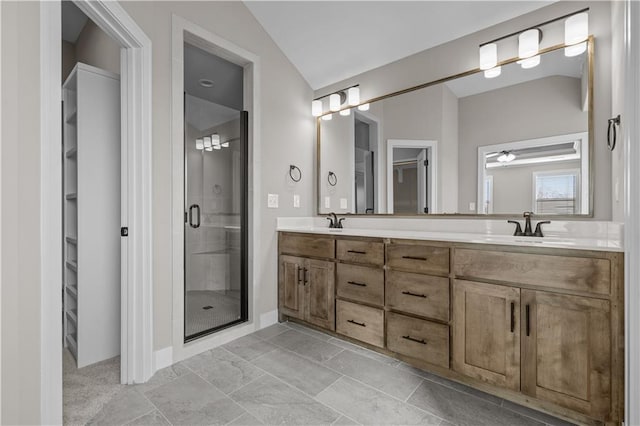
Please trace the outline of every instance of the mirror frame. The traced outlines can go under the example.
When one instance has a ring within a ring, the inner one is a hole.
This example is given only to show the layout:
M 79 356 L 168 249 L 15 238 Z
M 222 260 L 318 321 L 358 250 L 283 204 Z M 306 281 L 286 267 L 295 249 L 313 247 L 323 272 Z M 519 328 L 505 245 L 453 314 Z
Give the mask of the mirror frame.
M 589 167 L 589 214 L 561 215 L 536 215 L 536 217 L 547 219 L 576 219 L 593 218 L 594 212 L 594 195 L 595 185 L 594 167 L 595 163 L 594 154 L 594 110 L 593 87 L 594 55 L 594 38 L 591 34 L 586 41 L 587 45 L 588 93 L 588 147 L 589 157 L 588 161 Z M 522 213 L 515 212 L 513 213 L 485 214 L 469 213 L 452 213 L 404 214 L 382 213 L 369 214 L 353 213 L 341 213 L 339 215 L 357 217 L 387 217 L 410 218 L 491 218 L 511 218 Z M 350 106 L 340 109 L 356 108 L 360 105 L 375 102 L 419 90 L 456 79 L 483 72 L 480 68 L 471 70 L 428 82 L 363 101 L 354 106 Z M 317 117 L 316 122 L 316 216 L 325 216 L 329 213 L 320 213 L 323 181 L 320 176 L 321 170 L 321 128 L 322 116 L 333 113 L 337 113 L 340 111 L 328 111 Z M 540 55 L 567 47 L 564 43 L 539 50 Z M 499 62 L 496 66 L 502 66 L 516 62 L 521 59 L 516 57 Z

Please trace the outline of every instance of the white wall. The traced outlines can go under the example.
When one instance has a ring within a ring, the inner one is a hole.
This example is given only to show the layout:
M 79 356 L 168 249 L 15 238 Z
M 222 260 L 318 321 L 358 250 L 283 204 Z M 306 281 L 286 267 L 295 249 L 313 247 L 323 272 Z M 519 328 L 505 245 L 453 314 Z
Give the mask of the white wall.
M 81 31 L 75 46 L 75 51 L 76 61 L 97 67 L 120 75 L 120 49 L 117 43 L 99 28 L 96 25 L 90 18 Z
M 616 2 L 594 1 L 561 1 L 505 22 L 372 70 L 352 77 L 315 91 L 316 97 L 359 83 L 362 101 L 470 70 L 478 68 L 478 48 L 479 44 L 575 11 L 589 6 L 589 28 L 595 39 L 594 86 L 594 125 L 595 179 L 594 218 L 601 220 L 610 220 L 612 215 L 611 200 L 611 164 L 610 155 L 606 147 L 606 133 L 607 119 L 611 114 L 611 5 Z M 560 22 L 553 30 L 546 31 L 541 44 L 541 49 L 562 42 L 562 26 Z M 499 48 L 499 61 L 517 55 L 515 48 L 511 51 Z M 449 189 L 441 185 L 442 190 Z M 464 208 L 462 203 L 459 207 Z
M 617 221 L 624 221 L 625 207 L 624 199 L 626 191 L 624 178 L 625 146 L 623 133 L 625 128 L 625 120 L 633 119 L 624 114 L 624 102 L 625 90 L 624 83 L 625 79 L 624 70 L 624 31 L 625 27 L 624 16 L 625 2 L 621 1 L 614 1 L 611 6 L 612 10 L 611 22 L 612 30 L 611 40 L 612 42 L 611 71 L 612 75 L 611 82 L 612 107 L 611 118 L 621 113 L 621 126 L 618 130 L 617 146 L 611 154 L 612 168 L 611 166 L 612 194 L 612 220 Z
M 260 57 L 261 109 L 260 141 L 262 154 L 260 183 L 263 200 L 256 213 L 261 219 L 261 252 L 255 254 L 262 268 L 254 274 L 260 278 L 260 286 L 254 290 L 258 315 L 277 309 L 277 235 L 275 229 L 277 216 L 307 216 L 315 213 L 315 195 L 314 124 L 309 108 L 312 98 L 312 90 L 241 2 L 121 2 L 122 6 L 150 38 L 153 44 L 153 206 L 154 218 L 153 225 L 154 321 L 154 349 L 161 349 L 172 345 L 172 238 L 171 227 L 172 221 L 171 188 L 172 176 L 171 139 L 171 15 L 176 14 L 220 36 Z M 296 164 L 302 171 L 303 177 L 300 183 L 292 183 L 288 174 L 290 164 Z M 266 209 L 266 198 L 268 193 L 280 194 L 280 209 Z M 293 208 L 293 193 L 301 196 L 301 208 Z
M 355 127 L 353 114 L 342 116 L 334 113 L 330 121 L 322 121 L 321 132 L 321 138 L 323 142 L 320 161 L 320 211 L 342 213 L 355 211 L 355 207 L 352 203 L 355 188 L 354 177 L 354 170 L 355 162 L 354 151 Z M 337 180 L 335 186 L 330 185 L 328 179 L 329 171 L 333 172 Z M 340 199 L 347 199 L 347 208 L 340 208 Z M 328 196 L 331 206 L 326 207 L 325 200 Z
M 459 99 L 459 204 L 462 208 L 477 200 L 477 156 L 479 146 L 491 145 L 588 131 L 588 113 L 582 111 L 580 79 L 562 76 L 552 76 Z M 517 212 L 521 210 L 501 210 L 494 207 L 494 213 Z M 484 123 L 500 123 L 500 126 L 488 126 Z

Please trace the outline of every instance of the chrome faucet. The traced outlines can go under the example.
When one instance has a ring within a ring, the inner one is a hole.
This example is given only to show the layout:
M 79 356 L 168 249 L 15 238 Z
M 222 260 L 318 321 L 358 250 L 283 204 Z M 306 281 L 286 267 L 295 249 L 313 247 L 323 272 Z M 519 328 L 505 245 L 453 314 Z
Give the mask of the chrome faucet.
M 518 221 L 510 220 L 506 222 L 516 224 L 516 228 L 513 235 L 516 236 L 524 236 L 531 237 L 529 236 L 539 237 L 543 237 L 541 225 L 552 223 L 549 221 L 542 221 L 537 223 L 534 231 L 532 231 L 531 218 L 534 212 L 524 212 L 523 216 L 525 219 L 525 227 L 524 232 L 522 229 Z
M 329 228 L 335 228 L 339 229 L 343 228 L 342 221 L 346 219 L 344 218 L 338 218 L 336 214 L 337 213 L 331 212 L 327 218 L 326 219 L 330 221 L 329 226 Z

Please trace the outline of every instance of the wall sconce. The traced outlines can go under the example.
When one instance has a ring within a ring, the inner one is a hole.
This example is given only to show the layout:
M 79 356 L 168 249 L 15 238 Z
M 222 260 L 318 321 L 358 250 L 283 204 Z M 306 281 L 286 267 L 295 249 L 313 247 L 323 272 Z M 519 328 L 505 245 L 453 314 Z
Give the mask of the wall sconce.
M 203 143 L 205 149 L 210 151 L 212 148 L 212 141 L 211 136 L 205 136 L 203 139 L 204 142 Z
M 341 111 L 341 115 L 349 115 L 350 112 L 343 113 L 341 110 L 345 104 L 349 106 L 357 106 L 360 102 L 360 96 L 359 85 L 355 85 L 318 98 L 312 101 L 311 110 L 312 116 L 317 117 L 322 116 L 323 119 L 328 120 L 332 118 L 325 118 L 331 115 L 324 115 L 322 99 L 329 97 L 329 111 L 335 112 Z
M 497 42 L 513 37 L 518 35 L 518 55 L 520 60 L 516 62 L 526 69 L 532 68 L 540 64 L 539 46 L 543 35 L 541 27 L 565 19 L 564 31 L 565 56 L 576 56 L 586 51 L 586 42 L 589 33 L 588 24 L 588 15 L 589 7 L 581 10 L 544 22 L 524 30 L 518 31 L 479 45 L 479 68 L 484 71 L 485 78 L 494 78 L 502 74 L 497 58 Z
M 342 110 L 338 113 L 342 116 L 349 116 L 350 114 L 351 109 L 349 108 Z
M 197 151 L 198 150 L 203 150 L 204 148 L 204 142 L 202 138 L 197 138 L 195 141 Z

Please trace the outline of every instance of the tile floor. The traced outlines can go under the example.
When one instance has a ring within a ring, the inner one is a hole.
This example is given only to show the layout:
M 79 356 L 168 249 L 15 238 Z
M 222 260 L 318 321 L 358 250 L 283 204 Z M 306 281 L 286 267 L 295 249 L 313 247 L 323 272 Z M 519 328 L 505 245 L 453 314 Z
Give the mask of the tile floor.
M 72 360 L 66 359 L 65 371 L 64 424 L 144 425 L 198 425 L 203 424 L 256 425 L 262 424 L 325 425 L 379 424 L 410 425 L 416 424 L 435 425 L 568 425 L 564 421 L 517 405 L 417 369 L 399 361 L 294 323 L 282 323 L 259 331 L 160 371 L 146 384 L 130 386 L 118 385 L 118 360 L 112 360 L 79 370 L 74 369 Z

